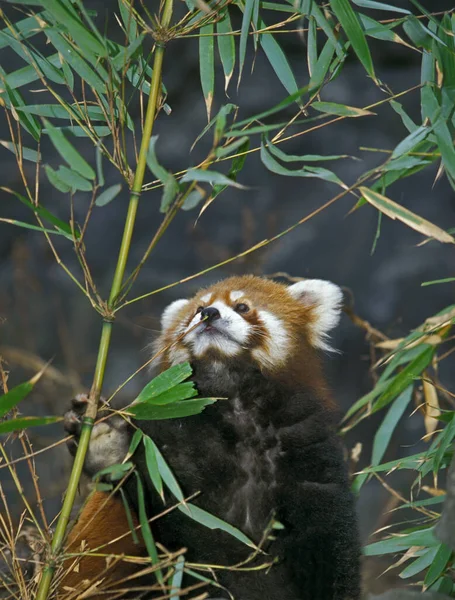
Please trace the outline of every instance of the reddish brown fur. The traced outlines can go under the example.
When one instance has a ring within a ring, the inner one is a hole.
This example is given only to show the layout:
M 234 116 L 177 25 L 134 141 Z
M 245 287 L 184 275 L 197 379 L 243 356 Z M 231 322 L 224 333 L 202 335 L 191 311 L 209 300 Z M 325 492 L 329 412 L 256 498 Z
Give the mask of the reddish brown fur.
M 144 548 L 142 544 L 134 544 L 122 499 L 102 492 L 94 492 L 87 500 L 76 523 L 70 531 L 65 548 L 65 553 L 77 553 L 88 549 L 103 554 L 115 556 L 123 555 L 132 556 L 144 556 Z M 103 584 L 115 582 L 137 571 L 137 564 L 121 560 L 116 563 L 114 568 L 107 569 L 106 558 L 88 555 L 81 558 L 74 569 L 75 558 L 68 558 L 64 563 L 63 568 L 66 572 L 59 583 L 58 590 L 58 598 L 63 598 L 73 588 L 80 593 L 90 585 L 84 585 L 84 581 L 92 583 L 103 579 Z M 108 599 L 110 595 L 93 593 L 95 595 L 83 596 L 94 600 Z M 136 528 L 138 522 L 133 514 L 133 522 Z
M 161 349 L 174 343 L 176 330 L 182 323 L 189 324 L 199 306 L 203 306 L 202 298 L 210 293 L 211 295 L 208 305 L 218 299 L 229 305 L 245 302 L 252 309 L 243 316 L 249 323 L 258 324 L 257 310 L 266 309 L 282 320 L 291 336 L 291 352 L 284 365 L 270 374 L 284 382 L 291 382 L 297 386 L 301 383 L 323 392 L 327 403 L 332 405 L 332 399 L 324 381 L 321 362 L 310 342 L 309 325 L 316 319 L 313 306 L 301 302 L 291 296 L 286 286 L 267 279 L 249 275 L 228 278 L 199 291 L 175 316 L 173 326 L 159 338 L 156 348 Z M 171 366 L 169 351 L 165 351 L 160 363 L 160 370 L 164 370 Z M 246 295 L 232 303 L 229 296 L 231 291 L 244 291 Z M 255 347 L 266 343 L 260 335 L 255 335 L 252 342 Z M 181 342 L 175 345 L 179 348 L 185 348 Z

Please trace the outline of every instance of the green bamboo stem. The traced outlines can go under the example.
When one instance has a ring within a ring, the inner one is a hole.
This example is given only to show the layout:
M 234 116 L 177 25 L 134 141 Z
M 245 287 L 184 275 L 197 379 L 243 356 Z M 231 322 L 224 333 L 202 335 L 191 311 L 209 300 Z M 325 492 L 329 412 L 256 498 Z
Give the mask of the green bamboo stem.
M 143 183 L 146 165 L 146 158 L 150 140 L 156 116 L 161 87 L 161 80 L 164 50 L 164 45 L 159 43 L 155 50 L 150 94 L 147 109 L 139 155 L 129 201 L 124 230 L 108 302 L 106 318 L 103 324 L 93 382 L 86 413 L 83 420 L 80 438 L 68 486 L 51 545 L 51 555 L 49 563 L 43 570 L 37 593 L 36 600 L 47 600 L 50 590 L 58 556 L 62 548 L 68 523 L 76 495 L 91 434 L 96 415 L 104 378 L 112 331 L 112 323 L 111 319 L 114 312 L 115 303 L 121 289 L 131 244 L 139 200 Z M 164 31 L 168 28 L 172 14 L 173 0 L 165 0 L 161 24 Z

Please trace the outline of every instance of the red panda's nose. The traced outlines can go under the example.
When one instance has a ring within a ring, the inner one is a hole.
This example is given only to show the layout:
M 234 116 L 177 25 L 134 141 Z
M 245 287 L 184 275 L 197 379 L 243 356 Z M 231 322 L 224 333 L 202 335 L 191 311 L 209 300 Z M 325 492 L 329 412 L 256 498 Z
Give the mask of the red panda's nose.
M 201 319 L 206 319 L 207 322 L 210 323 L 220 318 L 221 316 L 219 311 L 217 308 L 209 306 L 210 307 L 203 308 L 200 314 L 201 314 Z

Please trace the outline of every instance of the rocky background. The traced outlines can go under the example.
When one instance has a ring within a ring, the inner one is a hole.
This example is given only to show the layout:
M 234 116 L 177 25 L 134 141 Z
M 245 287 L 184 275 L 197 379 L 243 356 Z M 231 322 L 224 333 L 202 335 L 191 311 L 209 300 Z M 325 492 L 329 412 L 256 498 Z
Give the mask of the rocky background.
M 113 390 L 148 358 L 147 345 L 159 327 L 159 315 L 165 305 L 176 298 L 192 294 L 198 287 L 234 273 L 271 274 L 282 270 L 294 276 L 325 278 L 344 286 L 357 314 L 388 335 L 397 338 L 420 324 L 424 319 L 454 302 L 454 285 L 420 287 L 423 281 L 453 276 L 455 250 L 434 241 L 417 247 L 422 236 L 384 217 L 375 253 L 370 254 L 377 226 L 377 212 L 369 205 L 348 216 L 355 200 L 347 196 L 278 241 L 244 259 L 128 307 L 119 316 L 115 327 L 105 385 L 106 391 Z M 0 223 L 0 352 L 10 373 L 10 387 L 35 373 L 44 361 L 53 360 L 47 376 L 22 406 L 24 414 L 62 414 L 72 394 L 90 385 L 95 362 L 101 324 L 98 315 L 56 262 L 42 234 Z M 134 297 L 191 275 L 285 229 L 330 199 L 337 191 L 334 186 L 318 180 L 279 177 L 267 171 L 256 154 L 250 155 L 238 181 L 249 187 L 246 191 L 232 190 L 224 191 L 195 224 L 196 212 L 181 212 L 148 261 L 133 291 Z M 207 147 L 204 141 L 190 154 L 191 145 L 207 122 L 199 80 L 197 39 L 188 39 L 171 43 L 165 56 L 164 79 L 172 115 L 161 114 L 156 125 L 160 163 L 175 172 L 197 163 Z M 384 156 L 360 147 L 392 149 L 405 135 L 400 119 L 387 104 L 374 109 L 378 116 L 346 120 L 290 141 L 282 149 L 291 154 L 350 154 L 361 159 L 333 163 L 333 169 L 349 185 L 358 175 L 382 161 Z M 327 357 L 328 375 L 343 411 L 372 387 L 369 346 L 364 333 L 345 316 L 333 339 L 341 354 Z M 126 188 L 109 206 L 95 209 L 86 238 L 89 264 L 100 291 L 107 296 L 120 242 L 128 199 Z M 436 169 L 430 168 L 396 185 L 389 191 L 392 198 L 445 229 L 455 226 L 454 193 L 443 177 L 435 183 Z M 247 67 L 238 94 L 231 83 L 229 100 L 241 106 L 240 117 L 257 113 L 279 102 L 286 95 L 267 62 L 258 56 L 251 75 Z M 420 54 L 397 45 L 378 42 L 372 44 L 378 77 L 396 93 L 420 83 Z M 343 68 L 342 75 L 326 88 L 322 99 L 364 108 L 385 97 L 353 59 Z M 35 457 L 48 515 L 56 514 L 65 485 L 69 459 L 62 445 Z M 361 492 L 358 508 L 363 538 L 388 522 L 386 510 L 391 496 L 373 480 Z M 160 221 L 159 192 L 149 192 L 141 198 L 130 263 L 137 263 Z M 417 414 L 404 420 L 401 429 L 393 439 L 386 459 L 417 452 L 421 446 L 415 443 L 423 433 L 422 417 Z M 278 37 L 302 87 L 308 80 L 305 43 L 296 33 Z M 43 173 L 40 184 L 40 202 L 61 217 L 68 219 L 68 198 L 54 190 Z M 371 440 L 381 415 L 348 434 L 346 440 L 349 450 L 359 441 L 363 444 L 360 465 L 368 463 Z M 1 185 L 20 191 L 22 186 L 13 155 L 0 147 Z M 0 216 L 33 222 L 25 207 L 0 190 Z M 35 451 L 63 437 L 60 425 L 32 432 Z M 23 507 L 5 468 L 0 473 L 14 515 L 17 519 Z M 77 260 L 69 242 L 58 240 L 56 245 L 64 263 L 78 274 Z M 400 100 L 416 122 L 420 121 L 419 94 L 413 91 Z M 88 1 L 84 4 L 99 11 L 101 21 L 117 7 L 116 2 Z M 0 62 L 8 72 L 22 66 L 17 56 L 3 49 Z M 17 465 L 27 496 L 33 500 L 33 488 L 25 461 Z M 414 476 L 402 471 L 388 481 L 404 493 Z M 441 379 L 453 391 L 453 360 L 441 362 Z M 76 219 L 82 219 L 88 204 L 87 193 L 75 196 Z M 59 160 L 46 140 L 41 147 L 45 162 L 54 166 Z M 432 11 L 452 9 L 451 1 L 432 0 L 425 3 Z M 130 396 L 143 387 L 147 375 L 136 377 L 126 390 Z M 215 111 L 224 101 L 222 76 L 218 81 Z M 105 176 L 111 184 L 119 182 L 119 175 L 105 164 Z M 0 139 L 9 139 L 5 118 L 0 117 Z M 87 144 L 83 149 L 88 160 L 94 160 L 93 149 Z M 20 457 L 20 444 L 14 441 L 11 453 Z M 372 578 L 372 590 L 380 591 L 381 585 Z M 132 117 L 139 119 L 139 108 L 131 108 Z M 31 177 L 35 165 L 28 163 Z

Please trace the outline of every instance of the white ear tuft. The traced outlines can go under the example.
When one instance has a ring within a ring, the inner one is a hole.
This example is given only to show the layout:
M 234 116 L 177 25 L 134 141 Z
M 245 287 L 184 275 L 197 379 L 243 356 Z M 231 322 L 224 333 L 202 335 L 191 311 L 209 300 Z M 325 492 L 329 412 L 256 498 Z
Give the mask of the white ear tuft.
M 167 306 L 162 315 L 161 319 L 161 323 L 162 331 L 165 332 L 173 323 L 175 317 L 178 312 L 183 306 L 189 302 L 188 300 L 184 299 L 180 299 L 173 302 Z
M 342 290 L 335 284 L 328 281 L 313 279 L 298 282 L 288 287 L 289 293 L 303 304 L 307 304 L 314 307 L 315 320 L 310 325 L 311 340 L 314 346 L 329 351 L 334 350 L 327 342 L 328 332 L 336 326 L 339 322 L 343 298 Z

